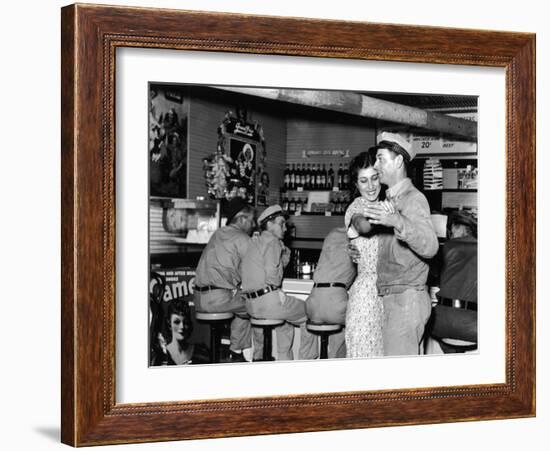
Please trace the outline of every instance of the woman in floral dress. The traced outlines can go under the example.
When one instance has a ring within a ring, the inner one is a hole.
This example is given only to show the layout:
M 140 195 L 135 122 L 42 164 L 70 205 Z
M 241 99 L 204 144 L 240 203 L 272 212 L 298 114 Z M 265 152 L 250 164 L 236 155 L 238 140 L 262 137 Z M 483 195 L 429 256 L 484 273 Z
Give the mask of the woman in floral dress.
M 360 258 L 356 261 L 358 265 L 356 278 L 349 291 L 349 297 L 346 318 L 345 340 L 348 358 L 362 358 L 383 356 L 382 326 L 384 317 L 383 305 L 376 289 L 378 249 L 378 237 L 365 216 L 364 208 L 369 204 L 380 201 L 381 191 L 381 186 L 377 172 L 374 168 L 376 148 L 360 154 L 353 159 L 350 165 L 350 174 L 355 198 L 346 211 L 345 216 L 345 224 L 348 229 L 348 237 L 359 252 Z

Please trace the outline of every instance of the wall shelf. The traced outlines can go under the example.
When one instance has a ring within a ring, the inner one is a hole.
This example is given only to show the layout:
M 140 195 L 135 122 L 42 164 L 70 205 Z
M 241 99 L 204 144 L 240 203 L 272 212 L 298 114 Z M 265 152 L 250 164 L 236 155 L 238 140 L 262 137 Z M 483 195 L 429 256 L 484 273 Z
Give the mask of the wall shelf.
M 282 194 L 288 194 L 290 193 L 295 194 L 313 192 L 319 192 L 340 193 L 345 194 L 349 193 L 349 190 L 343 190 L 345 189 L 340 190 L 326 189 L 304 189 L 300 190 L 296 189 L 284 189 L 284 188 L 280 190 Z
M 330 215 L 326 215 L 325 212 L 301 212 L 301 214 L 297 215 L 293 213 L 288 212 L 284 212 L 289 215 L 289 217 L 309 216 L 324 216 L 328 217 L 335 216 L 342 216 L 345 214 L 343 213 L 336 213 L 332 212 Z

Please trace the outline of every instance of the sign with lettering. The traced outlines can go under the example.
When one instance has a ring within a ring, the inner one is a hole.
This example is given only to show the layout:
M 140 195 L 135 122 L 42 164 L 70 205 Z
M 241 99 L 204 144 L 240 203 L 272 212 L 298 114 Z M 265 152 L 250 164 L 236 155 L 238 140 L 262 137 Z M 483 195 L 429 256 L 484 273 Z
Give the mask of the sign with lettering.
M 166 304 L 173 299 L 182 298 L 188 301 L 193 306 L 193 299 L 195 275 L 196 274 L 195 269 L 187 268 L 176 268 L 174 269 L 169 269 L 165 270 L 161 269 L 155 269 L 155 272 L 159 274 L 165 278 L 165 282 L 166 284 L 163 300 Z M 157 282 L 152 279 L 151 284 L 155 284 Z
M 386 131 L 399 134 L 412 145 L 412 148 L 418 156 L 449 154 L 477 154 L 477 143 L 471 141 L 456 139 L 449 139 L 438 133 L 433 133 L 417 131 L 405 131 L 401 128 L 390 127 L 379 130 L 377 141 L 382 131 Z M 465 112 L 461 113 L 446 113 L 446 115 L 460 118 L 472 121 L 477 122 L 478 116 L 477 112 Z
M 160 315 L 160 321 L 155 322 L 157 328 L 160 323 L 160 328 L 157 332 L 164 332 L 169 321 L 168 312 L 171 300 L 181 298 L 188 302 L 191 310 L 191 319 L 193 323 L 193 330 L 190 338 L 190 342 L 195 343 L 208 343 L 210 338 L 208 325 L 195 321 L 195 306 L 193 301 L 194 295 L 194 285 L 196 272 L 195 268 L 185 267 L 167 269 L 153 268 L 153 271 L 163 277 L 165 281 L 165 289 L 158 315 Z M 151 293 L 154 286 L 159 281 L 152 279 L 149 287 Z M 154 331 L 150 329 L 150 334 L 156 337 Z M 150 324 L 150 327 L 155 327 L 155 325 Z
M 349 149 L 345 149 L 323 150 L 308 150 L 304 149 L 302 152 L 302 158 L 306 158 L 324 156 L 329 156 L 345 158 L 350 158 L 350 153 Z
M 417 155 L 453 154 L 477 154 L 477 143 L 475 142 L 452 140 L 446 139 L 438 135 L 411 135 L 410 141 L 413 149 Z
M 251 123 L 246 122 L 242 119 L 240 120 L 236 118 L 230 117 L 230 119 L 226 122 L 225 127 L 225 132 L 234 134 L 242 136 L 256 141 L 260 141 L 260 137 L 259 132 L 256 125 Z

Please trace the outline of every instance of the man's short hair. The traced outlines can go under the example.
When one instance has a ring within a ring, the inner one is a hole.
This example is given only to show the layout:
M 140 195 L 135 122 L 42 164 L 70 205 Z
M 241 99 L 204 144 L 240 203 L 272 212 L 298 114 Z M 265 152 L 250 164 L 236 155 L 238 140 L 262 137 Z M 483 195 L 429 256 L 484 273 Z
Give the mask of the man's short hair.
M 403 158 L 403 165 L 406 173 L 408 173 L 409 165 L 411 161 L 410 158 L 406 152 L 401 152 L 398 145 L 393 146 L 391 145 L 386 145 L 386 142 L 383 142 L 375 146 L 379 149 L 386 149 L 393 155 L 393 159 L 399 155 Z
M 233 224 L 237 222 L 241 217 L 246 216 L 247 216 L 254 213 L 254 210 L 252 206 L 248 205 L 246 205 L 237 213 L 232 217 L 230 222 L 229 223 L 229 224 Z

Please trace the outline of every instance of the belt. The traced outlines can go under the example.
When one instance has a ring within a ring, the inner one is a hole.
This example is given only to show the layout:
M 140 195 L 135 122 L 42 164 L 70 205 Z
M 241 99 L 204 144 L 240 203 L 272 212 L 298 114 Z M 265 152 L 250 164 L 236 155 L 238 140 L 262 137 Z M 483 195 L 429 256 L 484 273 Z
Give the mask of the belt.
M 346 288 L 346 286 L 344 283 L 338 282 L 334 282 L 330 283 L 316 283 L 315 282 L 314 287 L 320 288 L 337 287 Z
M 462 300 L 442 297 L 438 299 L 438 303 L 445 306 L 462 309 L 477 311 L 478 307 L 476 302 L 466 301 Z
M 247 292 L 242 294 L 248 299 L 254 299 L 264 295 L 270 292 L 278 290 L 278 287 L 270 286 L 268 286 L 262 289 L 261 289 L 254 292 Z
M 202 292 L 214 290 L 232 290 L 228 288 L 223 288 L 215 286 L 194 286 L 194 290 L 200 292 Z

